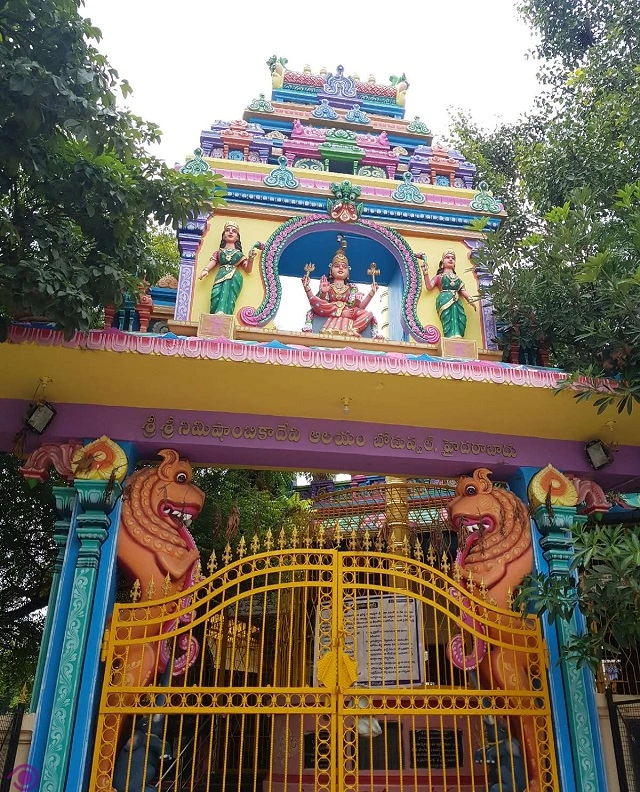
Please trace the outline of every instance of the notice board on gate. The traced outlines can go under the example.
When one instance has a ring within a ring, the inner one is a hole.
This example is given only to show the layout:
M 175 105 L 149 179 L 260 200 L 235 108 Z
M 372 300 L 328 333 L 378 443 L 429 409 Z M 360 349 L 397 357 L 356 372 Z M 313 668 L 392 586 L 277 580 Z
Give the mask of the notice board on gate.
M 387 593 L 359 596 L 355 598 L 355 652 L 357 663 L 357 679 L 354 686 L 387 688 L 418 686 L 423 685 L 425 680 L 425 656 L 420 602 L 415 598 L 399 594 Z M 318 623 L 316 622 L 316 646 L 314 668 L 314 684 L 317 684 L 316 666 L 318 654 Z M 350 609 L 352 600 L 345 600 L 345 609 Z M 325 612 L 324 620 L 331 617 Z
M 356 624 L 356 637 L 358 672 L 357 685 L 365 687 L 398 687 L 420 685 L 424 684 L 425 662 L 420 603 L 417 599 L 404 595 L 392 594 L 375 594 L 355 598 Z

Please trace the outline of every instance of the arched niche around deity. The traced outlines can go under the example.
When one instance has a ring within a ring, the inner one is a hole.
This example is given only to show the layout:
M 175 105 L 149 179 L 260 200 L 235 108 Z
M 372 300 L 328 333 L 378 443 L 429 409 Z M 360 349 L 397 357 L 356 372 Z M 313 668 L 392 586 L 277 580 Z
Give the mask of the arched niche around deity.
M 374 276 L 376 284 L 387 292 L 388 338 L 397 341 L 408 341 L 412 339 L 420 343 L 436 344 L 442 335 L 436 326 L 422 323 L 418 315 L 418 305 L 424 285 L 420 264 L 411 248 L 400 235 L 382 225 L 366 220 L 345 224 L 320 215 L 293 218 L 276 229 L 266 243 L 261 261 L 262 276 L 265 287 L 265 298 L 257 308 L 247 306 L 238 310 L 238 317 L 244 325 L 263 327 L 273 320 L 280 306 L 282 291 L 280 278 L 287 276 L 302 279 L 305 274 L 305 265 L 313 264 L 310 287 L 313 294 L 320 293 L 319 282 L 323 274 L 328 275 L 331 263 L 340 247 L 348 261 L 348 279 L 354 284 L 371 284 Z M 326 325 L 327 315 L 307 316 L 309 303 L 302 284 L 300 288 L 300 327 L 320 333 Z M 353 334 L 365 337 L 379 334 L 374 322 L 364 321 L 359 314 L 355 318 L 361 325 Z M 346 241 L 346 250 L 339 240 L 339 235 Z M 361 296 L 366 300 L 366 290 Z

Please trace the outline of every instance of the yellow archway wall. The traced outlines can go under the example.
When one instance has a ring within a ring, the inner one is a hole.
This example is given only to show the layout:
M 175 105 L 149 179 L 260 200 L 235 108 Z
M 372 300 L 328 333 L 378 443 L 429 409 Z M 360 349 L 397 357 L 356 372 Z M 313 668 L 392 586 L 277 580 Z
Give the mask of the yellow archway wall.
M 202 280 L 198 280 L 199 275 L 219 246 L 224 225 L 230 218 L 239 224 L 243 250 L 246 256 L 256 241 L 265 243 L 271 235 L 283 222 L 282 218 L 245 217 L 239 218 L 224 214 L 217 214 L 209 218 L 196 256 L 194 289 L 190 321 L 198 322 L 201 314 L 209 312 L 210 296 L 215 277 L 215 270 Z M 475 298 L 478 294 L 478 285 L 469 256 L 470 250 L 459 238 L 452 239 L 404 234 L 400 231 L 406 243 L 416 254 L 422 252 L 426 253 L 431 279 L 435 276 L 443 251 L 452 248 L 456 255 L 456 272 L 462 279 L 468 292 Z M 261 277 L 260 252 L 255 259 L 252 273 L 248 275 L 243 271 L 243 286 L 236 305 L 235 318 L 239 323 L 238 313 L 242 307 L 249 306 L 257 309 L 264 300 L 265 288 Z M 422 289 L 418 304 L 418 317 L 423 326 L 431 324 L 442 330 L 435 306 L 438 290 L 427 291 L 421 276 Z M 467 328 L 464 339 L 477 341 L 479 347 L 483 347 L 479 304 L 476 312 L 463 300 L 467 317 Z M 302 318 L 309 308 L 302 292 L 300 298 L 300 313 Z M 303 265 L 301 261 L 300 278 L 304 275 Z

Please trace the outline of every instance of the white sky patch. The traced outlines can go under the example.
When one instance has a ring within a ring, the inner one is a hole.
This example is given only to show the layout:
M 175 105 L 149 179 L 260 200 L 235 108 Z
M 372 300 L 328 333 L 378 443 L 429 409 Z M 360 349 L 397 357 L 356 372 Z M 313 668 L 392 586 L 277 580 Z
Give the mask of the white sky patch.
M 271 80 L 266 61 L 272 54 L 288 58 L 288 68 L 298 72 L 308 63 L 316 74 L 323 65 L 331 72 L 341 63 L 347 74 L 356 73 L 365 81 L 372 73 L 380 84 L 388 84 L 390 75 L 406 74 L 410 84 L 407 94 L 406 119 L 419 115 L 438 139 L 447 133 L 450 107 L 468 110 L 483 126 L 493 126 L 498 120 L 513 121 L 531 107 L 537 91 L 536 62 L 526 57 L 534 42 L 524 22 L 518 18 L 512 0 L 450 0 L 446 3 L 410 0 L 396 6 L 378 3 L 342 3 L 329 11 L 311 5 L 285 6 L 249 0 L 240 6 L 213 0 L 170 2 L 166 0 L 85 0 L 84 14 L 103 32 L 103 41 L 97 46 L 135 90 L 126 103 L 133 112 L 161 127 L 164 141 L 152 152 L 169 163 L 184 162 L 199 143 L 199 134 L 217 119 L 232 120 L 241 117 L 244 107 L 261 93 L 271 96 Z

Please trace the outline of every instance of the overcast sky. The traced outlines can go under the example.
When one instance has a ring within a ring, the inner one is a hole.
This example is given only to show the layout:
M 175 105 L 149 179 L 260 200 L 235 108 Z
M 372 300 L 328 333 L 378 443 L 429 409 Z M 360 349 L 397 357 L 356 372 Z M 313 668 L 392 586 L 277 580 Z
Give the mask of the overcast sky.
M 131 110 L 161 127 L 164 141 L 155 152 L 169 163 L 183 162 L 199 143 L 199 133 L 217 119 L 230 120 L 240 117 L 247 104 L 260 93 L 271 94 L 271 81 L 266 61 L 272 54 L 288 58 L 288 68 L 299 72 L 308 63 L 316 74 L 323 65 L 333 73 L 338 63 L 365 80 L 372 74 L 385 85 L 390 75 L 406 74 L 410 84 L 407 94 L 406 118 L 420 117 L 438 137 L 446 133 L 450 108 L 464 108 L 485 126 L 493 126 L 498 119 L 514 120 L 531 106 L 536 92 L 536 63 L 525 56 L 534 43 L 524 23 L 517 17 L 512 0 L 421 0 L 385 3 L 348 0 L 340 2 L 271 2 L 252 0 L 225 3 L 220 0 L 85 0 L 84 14 L 104 33 L 99 47 L 119 73 L 131 83 L 134 93 L 127 101 Z

